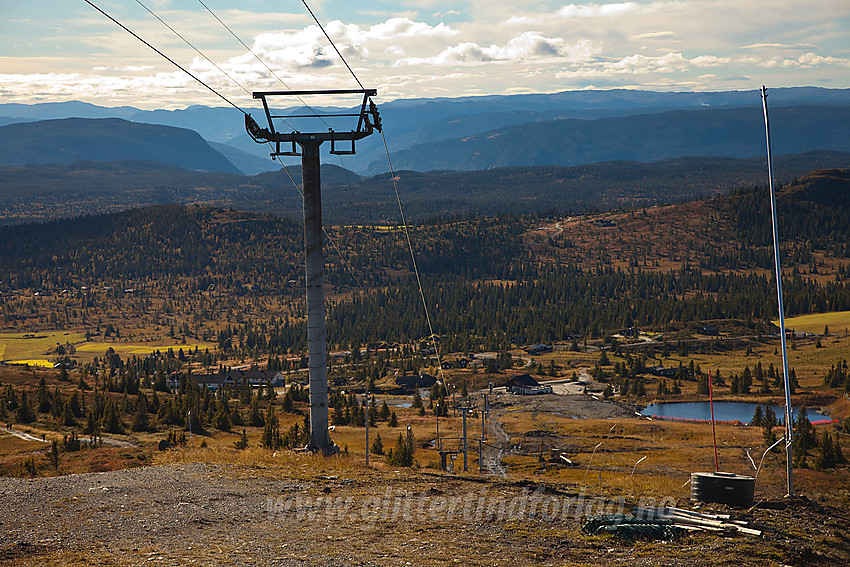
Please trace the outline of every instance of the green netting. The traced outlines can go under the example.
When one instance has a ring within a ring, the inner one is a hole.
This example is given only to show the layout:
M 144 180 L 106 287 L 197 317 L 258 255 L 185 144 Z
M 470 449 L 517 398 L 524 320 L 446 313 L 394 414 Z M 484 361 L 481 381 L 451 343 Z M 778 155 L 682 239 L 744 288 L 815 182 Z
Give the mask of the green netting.
M 585 523 L 582 527 L 582 532 L 591 535 L 610 534 L 625 540 L 673 540 L 682 534 L 683 530 L 673 525 L 671 521 L 662 519 L 656 520 L 648 520 L 631 515 L 617 514 L 601 514 L 587 517 Z

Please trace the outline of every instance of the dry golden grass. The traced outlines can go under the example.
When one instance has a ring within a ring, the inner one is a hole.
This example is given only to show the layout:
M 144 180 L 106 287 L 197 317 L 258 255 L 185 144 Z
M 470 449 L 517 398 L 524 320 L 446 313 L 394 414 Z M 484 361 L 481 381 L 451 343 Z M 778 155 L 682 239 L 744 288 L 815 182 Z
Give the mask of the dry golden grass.
M 828 325 L 831 334 L 837 334 L 844 335 L 846 330 L 850 327 L 850 311 L 841 311 L 839 312 L 833 312 L 803 315 L 797 317 L 787 318 L 785 321 L 786 328 L 798 332 L 809 332 L 817 334 L 822 334 Z M 774 324 L 779 325 L 778 320 L 774 320 Z
M 0 333 L 0 360 L 20 361 L 29 360 L 45 360 L 45 354 L 54 348 L 58 343 L 63 345 L 67 342 L 74 344 L 85 341 L 85 333 L 74 331 L 41 331 L 29 333 Z
M 43 442 L 24 440 L 12 435 L 4 430 L 0 432 L 0 459 L 4 459 L 9 456 L 32 452 L 44 449 L 45 445 Z

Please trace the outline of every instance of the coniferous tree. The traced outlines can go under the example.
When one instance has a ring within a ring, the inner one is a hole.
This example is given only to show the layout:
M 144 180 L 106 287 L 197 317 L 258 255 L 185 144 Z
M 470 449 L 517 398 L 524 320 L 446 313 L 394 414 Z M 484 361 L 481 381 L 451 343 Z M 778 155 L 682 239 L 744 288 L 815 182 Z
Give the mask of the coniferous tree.
M 45 378 L 42 376 L 39 382 L 37 393 L 37 409 L 39 413 L 48 413 L 50 410 L 52 405 L 50 393 L 46 385 Z
M 819 445 L 819 452 L 815 459 L 815 467 L 820 470 L 835 468 L 837 461 L 835 450 L 835 446 L 832 438 L 824 429 Z
M 263 426 L 265 422 L 259 408 L 259 402 L 258 397 L 255 396 L 251 401 L 249 408 L 248 417 L 248 425 L 254 427 L 258 427 Z
M 35 421 L 35 415 L 32 407 L 29 401 L 26 390 L 22 390 L 19 405 L 16 414 L 16 421 L 19 423 L 27 424 Z
M 75 418 L 71 409 L 70 399 L 65 402 L 62 419 L 62 424 L 65 426 L 72 427 L 77 425 Z
M 414 448 L 413 446 L 412 435 L 408 435 L 411 439 L 405 439 L 403 435 L 399 432 L 395 448 L 391 449 L 390 450 L 387 455 L 387 463 L 394 466 L 409 467 L 413 465 L 414 459 Z
M 753 416 L 751 420 L 751 425 L 757 427 L 762 427 L 764 417 L 763 416 L 762 405 L 756 405 Z
M 249 445 L 247 437 L 246 430 L 243 428 L 242 434 L 239 440 L 233 443 L 236 449 L 243 450 L 247 449 Z
M 379 432 L 375 438 L 370 448 L 370 451 L 375 454 L 382 455 L 384 453 L 382 440 Z
M 116 405 L 110 398 L 106 404 L 101 426 L 104 431 L 111 433 L 116 433 L 118 434 L 123 433 L 123 426 L 121 422 L 120 414 Z
M 213 427 L 220 430 L 230 432 L 232 425 L 230 419 L 230 415 L 229 404 L 225 401 L 219 405 L 219 407 L 213 417 Z
M 262 445 L 269 449 L 276 450 L 282 447 L 282 441 L 279 429 L 279 424 L 278 419 L 274 412 L 272 403 L 271 405 L 270 403 L 264 420 L 265 424 L 261 440 Z
M 764 443 L 768 447 L 777 441 L 774 428 L 777 424 L 776 416 L 771 408 L 765 407 L 764 418 L 762 422 Z

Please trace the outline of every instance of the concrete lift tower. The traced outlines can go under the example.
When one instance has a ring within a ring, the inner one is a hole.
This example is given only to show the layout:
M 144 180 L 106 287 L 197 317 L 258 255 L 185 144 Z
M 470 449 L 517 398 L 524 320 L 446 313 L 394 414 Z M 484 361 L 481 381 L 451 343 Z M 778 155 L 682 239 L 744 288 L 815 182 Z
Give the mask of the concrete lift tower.
M 306 264 L 306 289 L 309 366 L 310 431 L 309 450 L 329 455 L 338 452 L 338 448 L 331 443 L 328 430 L 328 397 L 327 374 L 326 317 L 324 299 L 324 258 L 323 254 L 320 161 L 320 146 L 325 142 L 331 142 L 330 154 L 350 155 L 355 153 L 355 142 L 372 134 L 374 130 L 381 131 L 381 123 L 377 109 L 371 98 L 377 94 L 373 89 L 349 90 L 289 91 L 254 92 L 253 97 L 262 101 L 269 128 L 262 128 L 247 114 L 245 118 L 247 133 L 258 143 L 268 143 L 272 148 L 271 157 L 284 156 L 300 156 L 302 163 L 304 229 Z M 317 113 L 278 115 L 269 105 L 269 98 L 313 96 L 311 95 L 362 95 L 359 112 L 321 114 Z M 286 133 L 277 131 L 274 124 L 282 122 L 291 128 L 288 121 L 319 119 L 327 126 L 327 130 L 320 132 L 305 132 L 294 130 Z M 352 122 L 358 120 L 354 129 L 335 131 L 326 119 L 337 125 L 341 119 Z

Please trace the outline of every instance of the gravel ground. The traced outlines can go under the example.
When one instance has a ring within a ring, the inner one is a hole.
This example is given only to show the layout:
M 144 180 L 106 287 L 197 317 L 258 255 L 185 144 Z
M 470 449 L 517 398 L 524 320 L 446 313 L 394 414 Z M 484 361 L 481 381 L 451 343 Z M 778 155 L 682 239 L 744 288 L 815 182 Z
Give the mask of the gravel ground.
M 805 501 L 747 513 L 747 519 L 767 529 L 765 536 L 728 538 L 699 533 L 673 543 L 630 543 L 579 534 L 580 515 L 564 514 L 554 519 L 529 506 L 524 516 L 510 516 L 511 505 L 534 494 L 563 501 L 576 496 L 562 487 L 536 487 L 506 481 L 444 476 L 435 473 L 382 470 L 354 472 L 355 478 L 316 476 L 296 481 L 285 478 L 280 470 L 242 465 L 174 464 L 120 471 L 28 480 L 0 478 L 0 534 L 0 566 L 152 565 L 293 566 L 387 566 L 464 564 L 511 566 L 586 564 L 659 566 L 748 565 L 850 565 L 850 548 L 845 534 L 849 519 L 844 512 Z M 508 516 L 466 515 L 457 508 L 453 517 L 446 513 L 449 498 L 460 498 L 476 507 L 476 502 L 507 502 Z M 321 502 L 315 517 L 297 513 L 292 505 L 300 498 L 314 502 L 350 499 L 354 504 L 349 514 L 325 513 Z M 372 516 L 363 514 L 361 504 L 382 495 L 397 503 Z M 398 502 L 410 502 L 410 518 L 399 514 Z

